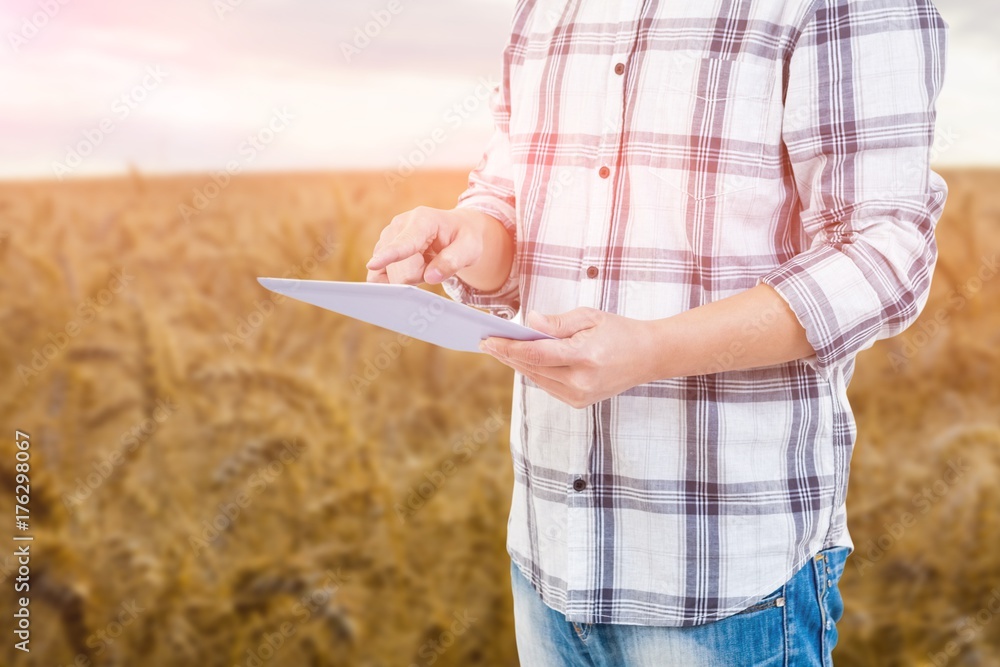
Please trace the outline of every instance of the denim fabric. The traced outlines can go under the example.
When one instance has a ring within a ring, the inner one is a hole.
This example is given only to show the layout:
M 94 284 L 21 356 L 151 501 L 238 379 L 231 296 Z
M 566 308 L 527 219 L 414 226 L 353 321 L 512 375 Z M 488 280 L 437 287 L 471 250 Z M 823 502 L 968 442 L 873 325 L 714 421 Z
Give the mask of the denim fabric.
M 778 589 L 745 610 L 716 622 L 690 627 L 678 627 L 573 623 L 544 603 L 513 561 L 511 568 L 517 646 L 521 667 L 832 667 L 831 653 L 837 642 L 837 624 L 843 613 L 843 603 L 838 586 L 849 551 L 847 547 L 833 547 L 819 552 Z

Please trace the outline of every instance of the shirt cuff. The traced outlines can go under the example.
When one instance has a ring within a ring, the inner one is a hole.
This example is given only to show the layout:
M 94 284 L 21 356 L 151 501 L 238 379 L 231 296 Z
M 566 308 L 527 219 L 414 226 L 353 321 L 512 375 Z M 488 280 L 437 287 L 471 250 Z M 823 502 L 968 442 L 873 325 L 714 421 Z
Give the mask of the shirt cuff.
M 456 276 L 443 280 L 441 285 L 448 296 L 460 303 L 482 309 L 504 319 L 513 319 L 520 309 L 517 246 L 515 241 L 515 254 L 512 260 L 511 271 L 501 286 L 491 291 L 478 290 Z M 462 197 L 456 208 L 467 208 L 479 211 L 500 221 L 512 236 L 516 239 L 516 213 L 514 207 L 502 199 L 484 194 L 474 194 Z
M 472 194 L 461 197 L 455 208 L 466 208 L 476 210 L 488 215 L 500 221 L 512 236 L 515 236 L 516 212 L 514 206 L 502 199 L 488 194 Z
M 758 283 L 770 285 L 787 303 L 806 333 L 807 339 L 814 350 L 814 355 L 801 360 L 826 380 L 830 380 L 839 366 L 854 358 L 857 352 L 874 344 L 880 325 L 880 316 L 884 307 L 868 279 L 856 263 L 841 251 L 829 245 L 824 245 L 799 255 L 758 279 Z
M 505 319 L 513 319 L 520 308 L 520 302 L 518 293 L 519 285 L 516 256 L 512 264 L 511 272 L 500 287 L 491 291 L 485 291 L 474 288 L 456 276 L 445 279 L 441 284 L 445 292 L 454 300 L 461 303 L 486 310 L 492 314 Z

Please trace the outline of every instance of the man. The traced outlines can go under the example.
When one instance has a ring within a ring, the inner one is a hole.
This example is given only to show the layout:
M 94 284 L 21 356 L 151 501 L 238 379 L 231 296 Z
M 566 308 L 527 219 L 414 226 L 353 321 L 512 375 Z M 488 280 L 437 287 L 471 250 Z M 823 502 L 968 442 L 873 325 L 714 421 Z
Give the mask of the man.
M 369 281 L 442 284 L 450 297 L 509 318 L 524 309 L 527 324 L 558 338 L 534 343 L 489 338 L 482 348 L 515 370 L 511 436 L 515 481 L 508 534 L 519 654 L 523 665 L 829 665 L 843 606 L 836 586 L 853 543 L 847 531 L 845 497 L 856 426 L 845 394 L 858 352 L 909 327 L 925 304 L 937 252 L 933 233 L 946 199 L 946 185 L 928 166 L 948 28 L 929 0 L 677 0 L 519 1 L 494 106 L 497 131 L 454 211 L 418 209 L 397 217 L 383 232 L 369 264 Z

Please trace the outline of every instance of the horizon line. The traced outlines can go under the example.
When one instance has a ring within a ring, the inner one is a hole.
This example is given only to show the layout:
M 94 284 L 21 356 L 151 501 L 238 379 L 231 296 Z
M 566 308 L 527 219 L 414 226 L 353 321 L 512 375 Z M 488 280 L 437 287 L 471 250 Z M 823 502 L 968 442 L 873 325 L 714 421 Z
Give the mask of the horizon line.
M 112 181 L 139 177 L 157 180 L 212 177 L 218 170 L 162 171 L 148 171 L 130 168 L 125 170 L 86 175 L 74 175 L 61 179 L 54 176 L 27 175 L 23 176 L 0 175 L 0 185 L 17 184 L 23 185 L 34 184 L 53 184 L 60 185 L 83 184 L 101 181 Z M 383 168 L 367 167 L 330 167 L 332 168 L 274 169 L 248 170 L 230 176 L 235 180 L 239 178 L 338 175 L 350 175 L 387 176 L 396 173 L 392 167 Z M 963 171 L 1000 171 L 1000 162 L 996 163 L 979 163 L 931 165 L 931 169 L 936 172 Z M 403 179 L 419 175 L 470 173 L 475 169 L 475 165 L 459 166 L 443 166 L 419 168 Z

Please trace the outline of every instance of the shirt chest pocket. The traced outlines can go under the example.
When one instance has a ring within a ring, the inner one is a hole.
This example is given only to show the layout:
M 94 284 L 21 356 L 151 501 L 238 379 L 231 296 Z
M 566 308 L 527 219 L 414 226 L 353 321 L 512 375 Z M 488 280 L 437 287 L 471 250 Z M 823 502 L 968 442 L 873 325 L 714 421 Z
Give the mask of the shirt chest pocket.
M 655 101 L 648 115 L 654 146 L 650 166 L 661 181 L 682 196 L 685 204 L 704 207 L 706 213 L 717 212 L 723 219 L 752 216 L 757 189 L 763 179 L 770 178 L 774 169 L 780 170 L 780 144 L 781 102 L 776 85 L 778 74 L 777 65 L 716 58 L 696 58 L 681 54 L 656 54 L 657 64 L 647 73 L 657 86 L 650 96 Z

